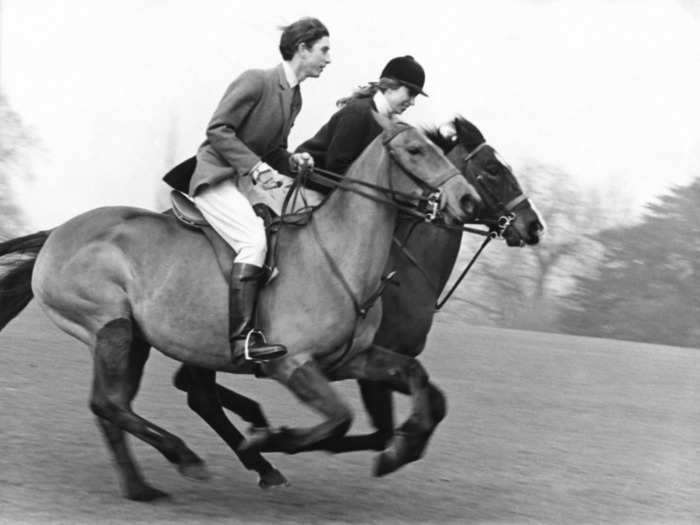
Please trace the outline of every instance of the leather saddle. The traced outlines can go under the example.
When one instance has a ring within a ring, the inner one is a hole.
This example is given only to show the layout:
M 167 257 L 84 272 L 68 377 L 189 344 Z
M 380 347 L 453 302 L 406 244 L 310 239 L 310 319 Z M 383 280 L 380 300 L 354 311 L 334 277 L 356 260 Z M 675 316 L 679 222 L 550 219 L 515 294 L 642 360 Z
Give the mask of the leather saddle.
M 228 282 L 230 278 L 233 263 L 236 253 L 226 241 L 214 230 L 189 196 L 177 190 L 172 190 L 170 194 L 172 215 L 183 225 L 188 228 L 201 231 L 208 239 L 214 251 L 221 270 Z M 263 204 L 258 204 L 252 207 L 256 214 L 263 219 L 267 234 L 267 251 L 265 265 L 266 277 L 262 283 L 267 283 L 276 275 L 276 271 L 274 259 L 277 236 L 269 234 L 278 230 L 274 227 L 276 216 L 270 208 Z

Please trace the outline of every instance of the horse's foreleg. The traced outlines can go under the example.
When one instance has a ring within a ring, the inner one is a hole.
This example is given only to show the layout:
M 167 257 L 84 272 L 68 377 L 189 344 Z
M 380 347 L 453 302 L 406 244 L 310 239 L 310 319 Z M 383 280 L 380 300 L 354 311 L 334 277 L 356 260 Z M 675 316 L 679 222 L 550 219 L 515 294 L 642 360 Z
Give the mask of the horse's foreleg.
M 277 361 L 276 371 L 271 375 L 295 394 L 297 398 L 325 417 L 325 421 L 315 426 L 303 428 L 285 428 L 261 431 L 250 437 L 244 445 L 244 449 L 253 449 L 291 453 L 300 452 L 323 440 L 336 438 L 345 434 L 352 423 L 352 412 L 322 372 L 316 362 L 311 359 L 301 363 L 293 356 Z
M 375 345 L 365 352 L 361 353 L 333 373 L 332 379 L 356 378 L 371 381 L 379 381 L 399 392 L 410 394 L 412 398 L 412 412 L 406 421 L 397 429 L 389 446 L 379 455 L 375 464 L 375 475 L 381 476 L 396 470 L 405 464 L 419 459 L 423 454 L 429 438 L 438 423 L 445 416 L 445 403 L 443 394 L 429 382 L 427 373 L 422 365 L 414 358 L 401 355 L 382 348 Z
M 215 386 L 219 401 L 222 407 L 234 413 L 249 423 L 254 427 L 262 428 L 269 427 L 269 423 L 259 403 L 241 394 L 231 390 L 217 383 Z M 173 379 L 175 387 L 187 393 L 192 386 L 192 380 L 189 373 L 191 366 L 183 364 L 176 373 Z
M 247 469 L 256 471 L 259 476 L 259 486 L 263 489 L 288 484 L 286 478 L 255 450 L 241 450 L 240 445 L 244 441 L 244 437 L 228 419 L 223 411 L 218 392 L 221 389 L 228 390 L 215 384 L 217 374 L 213 371 L 189 365 L 183 365 L 176 375 L 176 384 L 182 385 L 187 384 L 187 396 L 188 406 L 202 418 L 229 446 L 236 453 L 240 460 Z M 228 391 L 233 395 L 239 396 L 233 392 Z M 247 400 L 251 403 L 256 403 L 251 400 Z
M 380 382 L 372 381 L 358 380 L 361 395 L 364 406 L 370 418 L 371 423 L 377 431 L 376 434 L 377 438 L 382 439 L 386 443 L 394 432 L 394 414 L 393 393 L 390 388 Z
M 165 494 L 145 484 L 125 445 L 124 436 L 120 432 L 126 431 L 154 446 L 186 476 L 203 480 L 207 475 L 203 461 L 187 447 L 181 439 L 138 416 L 131 410 L 131 403 L 138 390 L 149 348 L 145 342 L 133 340 L 131 320 L 121 317 L 108 323 L 98 332 L 94 352 L 94 378 L 90 406 L 92 410 L 100 419 L 100 424 L 119 467 L 126 496 L 131 499 L 154 499 Z
M 359 380 L 360 390 L 365 408 L 376 431 L 369 434 L 363 434 L 345 435 L 338 438 L 327 439 L 309 446 L 305 451 L 322 450 L 336 454 L 340 453 L 369 450 L 380 451 L 385 449 L 394 432 L 393 401 L 391 389 L 379 382 Z

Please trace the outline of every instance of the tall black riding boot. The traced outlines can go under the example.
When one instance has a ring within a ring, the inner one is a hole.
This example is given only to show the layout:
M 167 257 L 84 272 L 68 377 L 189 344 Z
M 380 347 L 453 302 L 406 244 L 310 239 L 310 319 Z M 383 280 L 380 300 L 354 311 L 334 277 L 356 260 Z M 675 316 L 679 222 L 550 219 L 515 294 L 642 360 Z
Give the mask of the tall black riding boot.
M 254 265 L 234 262 L 230 282 L 230 297 L 229 304 L 230 326 L 229 334 L 233 358 L 244 351 L 246 359 L 257 360 L 267 360 L 281 357 L 288 352 L 283 345 L 266 343 L 263 333 L 254 329 L 251 323 L 261 278 L 263 274 L 262 269 Z

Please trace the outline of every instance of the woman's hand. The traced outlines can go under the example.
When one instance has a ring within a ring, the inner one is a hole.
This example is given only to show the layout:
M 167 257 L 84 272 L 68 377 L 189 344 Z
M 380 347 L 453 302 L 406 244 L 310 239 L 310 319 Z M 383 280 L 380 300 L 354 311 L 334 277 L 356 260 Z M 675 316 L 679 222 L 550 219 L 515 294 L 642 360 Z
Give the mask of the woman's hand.
M 290 167 L 292 172 L 303 172 L 312 170 L 314 167 L 314 162 L 313 158 L 309 153 L 305 152 L 295 153 L 290 156 L 289 161 Z

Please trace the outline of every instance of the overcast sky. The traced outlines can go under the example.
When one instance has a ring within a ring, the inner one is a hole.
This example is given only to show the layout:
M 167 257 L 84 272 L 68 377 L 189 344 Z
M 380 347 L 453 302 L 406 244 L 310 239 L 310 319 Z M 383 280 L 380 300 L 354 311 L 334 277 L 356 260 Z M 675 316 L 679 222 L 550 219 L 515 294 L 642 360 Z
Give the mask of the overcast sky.
M 153 208 L 156 191 L 169 160 L 166 153 L 174 148 L 176 161 L 192 155 L 203 138 L 205 126 L 230 80 L 249 67 L 271 67 L 279 62 L 277 27 L 307 14 L 320 18 L 330 29 L 333 62 L 319 79 L 310 79 L 302 84 L 304 106 L 290 137 L 291 148 L 310 136 L 334 112 L 334 101 L 362 82 L 375 80 L 388 58 L 409 53 L 425 66 L 427 97 L 405 115 L 412 122 L 439 122 L 458 112 L 469 118 L 516 169 L 530 160 L 555 165 L 571 173 L 582 185 L 622 189 L 638 205 L 675 183 L 685 183 L 700 173 L 700 11 L 696 1 L 648 0 L 386 2 L 183 0 L 2 0 L 1 84 L 11 103 L 40 138 L 45 149 L 35 161 L 35 181 L 22 186 L 20 196 L 34 227 L 52 227 L 78 213 L 102 204 L 127 204 Z

